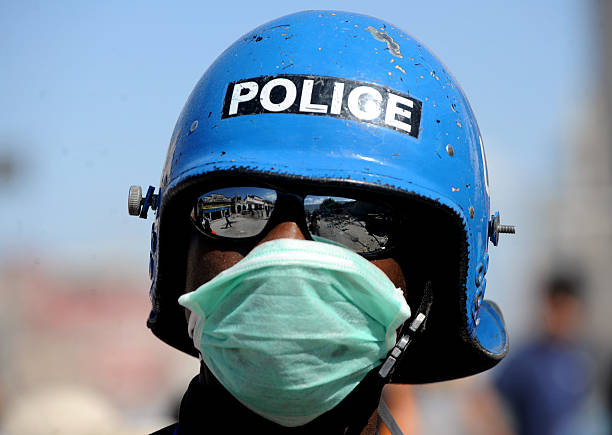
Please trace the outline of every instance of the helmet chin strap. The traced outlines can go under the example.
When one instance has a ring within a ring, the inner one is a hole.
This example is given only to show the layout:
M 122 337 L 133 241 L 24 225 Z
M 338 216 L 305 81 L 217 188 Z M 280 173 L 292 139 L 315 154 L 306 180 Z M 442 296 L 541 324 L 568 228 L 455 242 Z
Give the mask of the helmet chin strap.
M 433 296 L 431 282 L 427 282 L 425 285 L 422 298 L 418 309 L 415 313 L 409 320 L 405 322 L 399 335 L 399 339 L 389 353 L 385 361 L 378 372 L 380 378 L 386 383 L 390 382 L 394 371 L 399 365 L 405 354 L 407 347 L 425 330 L 425 323 L 430 311 L 433 300 Z
M 379 378 L 383 384 L 391 382 L 392 376 L 394 371 L 400 364 L 408 347 L 425 329 L 425 322 L 429 314 L 433 300 L 433 294 L 431 288 L 431 281 L 425 284 L 423 295 L 418 309 L 413 316 L 409 320 L 405 322 L 400 333 L 400 338 L 394 347 L 389 353 L 385 361 L 378 371 Z M 403 435 L 402 430 L 395 420 L 382 395 L 377 409 L 378 415 L 392 435 Z

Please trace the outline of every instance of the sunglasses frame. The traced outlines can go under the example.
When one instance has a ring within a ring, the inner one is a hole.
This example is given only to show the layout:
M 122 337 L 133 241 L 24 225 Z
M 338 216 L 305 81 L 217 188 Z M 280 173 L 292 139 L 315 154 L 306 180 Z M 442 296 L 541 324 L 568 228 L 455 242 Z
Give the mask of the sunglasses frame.
M 315 240 L 306 221 L 304 202 L 307 196 L 326 196 L 332 198 L 345 198 L 354 200 L 358 195 L 360 201 L 375 205 L 393 212 L 393 208 L 389 202 L 381 199 L 380 194 L 375 198 L 367 193 L 353 189 L 340 188 L 331 186 L 301 186 L 303 189 L 288 189 L 262 183 L 245 185 L 241 183 L 212 188 L 207 188 L 206 193 L 196 196 L 191 202 L 195 202 L 203 196 L 223 189 L 239 187 L 274 190 L 277 196 L 276 201 L 280 197 L 292 196 L 300 201 L 300 211 L 299 216 L 292 219 L 298 226 L 307 240 Z M 271 211 L 268 221 L 256 235 L 245 237 L 230 237 L 217 234 L 206 233 L 194 217 L 195 205 L 189 208 L 189 220 L 198 233 L 212 243 L 223 243 L 232 246 L 256 245 L 267 233 L 272 226 L 280 222 L 277 215 L 275 217 L 276 207 Z M 391 232 L 383 248 L 370 251 L 360 252 L 333 240 L 329 242 L 343 246 L 368 259 L 382 258 L 391 256 L 395 249 L 394 238 L 394 232 Z M 393 226 L 402 225 L 403 215 L 399 213 L 391 213 Z

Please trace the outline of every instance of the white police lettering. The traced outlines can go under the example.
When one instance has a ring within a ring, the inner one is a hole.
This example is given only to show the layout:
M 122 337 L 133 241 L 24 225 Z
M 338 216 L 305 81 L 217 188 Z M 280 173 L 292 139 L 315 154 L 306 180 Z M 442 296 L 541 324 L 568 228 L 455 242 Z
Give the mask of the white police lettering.
M 408 95 L 373 84 L 340 78 L 299 75 L 280 75 L 278 76 L 263 76 L 230 83 L 227 89 L 221 115 L 222 119 L 238 116 L 272 113 L 289 113 L 294 114 L 328 116 L 372 124 L 389 128 L 417 138 L 419 133 L 422 105 L 420 101 Z
M 330 110 L 330 113 L 338 115 L 341 113 L 342 106 L 342 102 L 344 90 L 344 83 L 338 82 L 334 82 L 334 88 L 332 98 L 332 102 Z
M 237 114 L 238 108 L 239 103 L 251 100 L 256 96 L 259 88 L 257 82 L 244 82 L 235 84 L 232 94 L 230 107 L 229 108 L 229 115 L 233 115 Z M 243 89 L 247 90 L 246 94 L 242 94 Z
M 348 105 L 349 109 L 354 116 L 362 120 L 372 120 L 379 117 L 381 111 L 382 95 L 376 90 L 368 86 L 360 86 L 353 89 L 348 96 Z
M 314 80 L 309 79 L 305 79 L 303 83 L 302 93 L 300 102 L 300 106 L 299 110 L 302 112 L 327 113 L 328 105 L 315 104 L 311 103 Z
M 289 108 L 295 101 L 297 94 L 296 85 L 291 81 L 284 78 L 278 78 L 270 81 L 262 88 L 260 99 L 262 107 L 267 110 L 273 112 L 280 112 Z M 285 95 L 283 100 L 278 103 L 273 103 L 270 98 L 270 95 L 273 89 L 278 86 L 281 86 L 285 88 Z
M 385 123 L 410 133 L 411 131 L 411 125 L 397 119 L 397 115 L 399 115 L 409 119 L 411 118 L 411 111 L 398 107 L 398 103 L 408 108 L 413 108 L 413 104 L 411 100 L 402 97 L 394 94 L 388 94 L 388 101 L 385 116 Z

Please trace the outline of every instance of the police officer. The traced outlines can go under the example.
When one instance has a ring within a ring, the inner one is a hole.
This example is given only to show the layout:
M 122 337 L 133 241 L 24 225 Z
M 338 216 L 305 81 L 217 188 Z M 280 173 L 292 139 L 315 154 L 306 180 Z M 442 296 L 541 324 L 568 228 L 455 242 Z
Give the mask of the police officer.
M 209 67 L 190 96 L 175 126 L 157 194 L 152 187 L 142 199 L 138 186 L 130 189 L 129 212 L 146 218 L 148 209 L 155 209 L 150 260 L 152 309 L 147 325 L 163 342 L 201 359 L 200 374 L 193 379 L 183 399 L 178 423 L 160 432 L 178 434 L 256 431 L 271 433 L 374 433 L 378 418 L 397 433 L 392 416 L 379 400 L 382 388 L 387 382 L 410 383 L 439 381 L 470 375 L 490 368 L 502 359 L 509 348 L 502 316 L 495 304 L 484 300 L 489 240 L 497 245 L 499 234 L 513 229 L 499 225 L 499 214 L 489 216 L 489 187 L 483 144 L 472 110 L 458 84 L 438 59 L 413 37 L 389 23 L 364 15 L 330 11 L 307 11 L 286 16 L 259 27 L 236 41 Z M 214 211 L 222 203 L 238 207 L 248 198 L 271 210 L 269 219 L 239 219 L 231 236 L 213 233 L 203 227 L 197 213 Z M 305 215 L 319 215 L 318 235 L 310 231 Z

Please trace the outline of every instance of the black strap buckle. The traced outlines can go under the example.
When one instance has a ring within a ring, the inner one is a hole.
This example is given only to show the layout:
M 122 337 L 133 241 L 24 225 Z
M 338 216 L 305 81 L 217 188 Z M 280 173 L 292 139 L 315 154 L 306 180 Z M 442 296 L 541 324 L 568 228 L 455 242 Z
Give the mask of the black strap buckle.
M 431 286 L 431 282 L 426 282 L 422 298 L 419 308 L 409 321 L 405 323 L 400 334 L 400 338 L 391 350 L 379 371 L 379 376 L 388 383 L 394 371 L 401 361 L 408 346 L 413 342 L 415 338 L 423 332 L 425 328 L 425 322 L 429 314 L 433 300 L 433 296 Z

